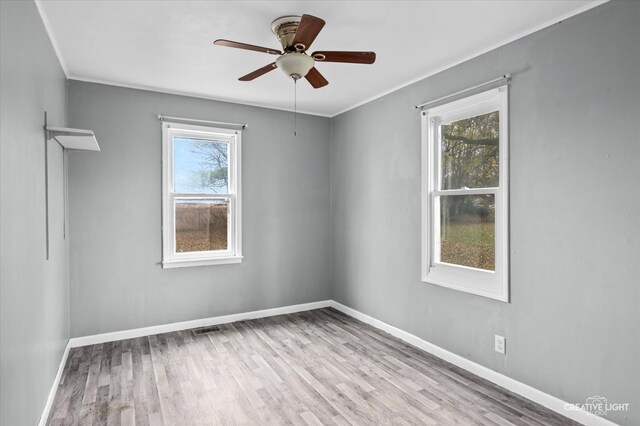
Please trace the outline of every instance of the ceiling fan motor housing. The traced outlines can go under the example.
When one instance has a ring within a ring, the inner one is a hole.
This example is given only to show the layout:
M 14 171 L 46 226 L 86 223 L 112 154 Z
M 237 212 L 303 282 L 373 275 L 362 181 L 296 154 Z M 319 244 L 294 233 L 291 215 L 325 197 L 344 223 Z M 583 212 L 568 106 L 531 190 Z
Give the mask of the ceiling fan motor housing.
M 299 49 L 292 44 L 302 16 L 289 15 L 278 18 L 273 21 L 271 25 L 272 32 L 274 33 L 280 42 L 284 51 L 286 52 L 300 50 L 305 50 L 303 49 Z

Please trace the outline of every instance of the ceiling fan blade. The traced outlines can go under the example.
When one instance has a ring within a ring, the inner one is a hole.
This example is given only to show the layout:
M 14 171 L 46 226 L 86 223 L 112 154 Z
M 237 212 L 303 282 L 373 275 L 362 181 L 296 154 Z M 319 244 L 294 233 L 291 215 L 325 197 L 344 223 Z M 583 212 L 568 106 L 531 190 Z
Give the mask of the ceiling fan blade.
M 246 75 L 239 78 L 240 81 L 250 81 L 267 73 L 271 71 L 272 70 L 277 68 L 276 64 L 274 62 L 256 70 Z
M 305 77 L 307 80 L 315 89 L 320 88 L 325 86 L 329 83 L 315 67 L 309 71 Z
M 276 49 L 269 48 L 243 43 L 228 40 L 220 39 L 214 41 L 215 46 L 216 45 L 230 47 L 260 52 L 272 54 L 281 56 L 282 52 Z
M 375 52 L 366 52 L 344 51 L 319 51 L 314 53 L 311 55 L 317 62 L 333 62 L 348 63 L 371 64 L 375 62 L 376 58 Z
M 300 21 L 293 40 L 292 45 L 297 51 L 306 51 L 313 42 L 325 24 L 325 21 L 320 18 L 310 15 L 304 14 Z

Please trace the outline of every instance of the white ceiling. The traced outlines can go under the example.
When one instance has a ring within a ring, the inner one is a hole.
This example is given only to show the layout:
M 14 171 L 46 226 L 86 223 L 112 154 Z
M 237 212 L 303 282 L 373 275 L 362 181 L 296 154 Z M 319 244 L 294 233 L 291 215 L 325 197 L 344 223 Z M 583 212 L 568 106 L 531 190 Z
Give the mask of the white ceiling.
M 323 18 L 327 23 L 310 50 L 372 50 L 377 52 L 377 62 L 371 65 L 323 63 L 316 66 L 331 84 L 323 88 L 315 90 L 304 80 L 298 83 L 298 110 L 320 115 L 332 116 L 430 74 L 601 3 L 592 1 L 505 0 L 493 1 L 154 1 L 38 0 L 38 4 L 68 78 L 217 99 L 289 110 L 293 108 L 293 82 L 277 69 L 251 82 L 240 82 L 237 78 L 273 61 L 276 56 L 212 45 L 213 40 L 222 38 L 269 47 L 281 48 L 270 28 L 271 21 L 279 16 L 306 13 Z

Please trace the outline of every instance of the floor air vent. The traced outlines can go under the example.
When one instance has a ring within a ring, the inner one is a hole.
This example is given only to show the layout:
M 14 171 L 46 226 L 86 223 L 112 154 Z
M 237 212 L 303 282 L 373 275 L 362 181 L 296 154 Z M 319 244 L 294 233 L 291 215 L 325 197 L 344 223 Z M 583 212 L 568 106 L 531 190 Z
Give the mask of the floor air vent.
M 219 332 L 221 327 L 217 326 L 209 326 L 207 327 L 203 327 L 192 329 L 192 333 L 195 335 L 200 335 L 215 332 Z

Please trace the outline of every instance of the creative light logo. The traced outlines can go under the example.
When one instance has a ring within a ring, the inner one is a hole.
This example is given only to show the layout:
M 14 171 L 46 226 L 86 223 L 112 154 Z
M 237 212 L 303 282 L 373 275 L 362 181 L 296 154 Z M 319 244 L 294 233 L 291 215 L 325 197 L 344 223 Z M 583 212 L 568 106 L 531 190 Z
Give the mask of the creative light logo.
M 592 414 L 600 416 L 606 416 L 609 412 L 622 411 L 627 411 L 629 407 L 629 403 L 609 403 L 605 397 L 595 395 L 585 399 L 585 403 L 581 403 L 573 404 L 569 403 L 565 404 L 565 410 L 569 410 L 580 411 L 578 410 L 586 411 Z

